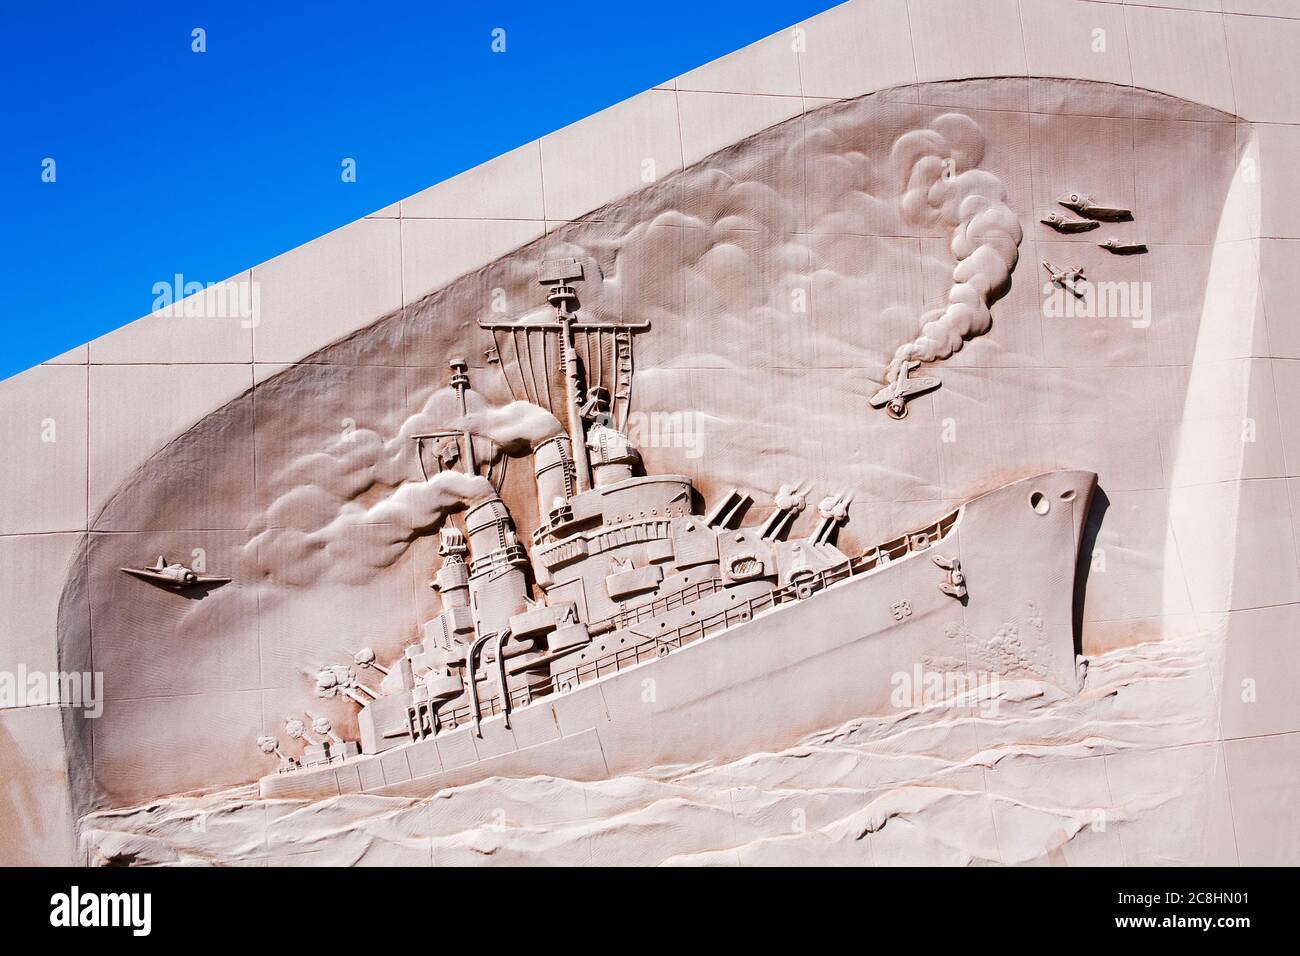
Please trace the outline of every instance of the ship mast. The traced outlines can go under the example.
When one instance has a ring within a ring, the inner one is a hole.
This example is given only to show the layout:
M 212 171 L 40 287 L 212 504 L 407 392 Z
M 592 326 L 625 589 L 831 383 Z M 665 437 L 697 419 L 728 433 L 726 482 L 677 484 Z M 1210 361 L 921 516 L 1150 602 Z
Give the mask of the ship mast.
M 576 487 L 578 494 L 590 489 L 590 463 L 581 413 L 580 372 L 572 331 L 575 316 L 571 308 L 577 304 L 576 290 L 567 282 L 583 279 L 582 265 L 574 260 L 555 262 L 550 270 L 544 267 L 539 282 L 549 286 L 548 302 L 555 308 L 559 325 L 559 355 L 564 377 L 566 408 L 576 475 Z
M 465 457 L 465 474 L 476 475 L 477 471 L 472 432 L 465 430 L 442 430 L 409 436 L 416 442 L 416 455 L 423 479 L 428 482 L 429 476 L 423 461 L 423 444 L 425 440 L 455 438 L 458 448 L 463 446 Z M 451 386 L 457 393 L 462 419 L 468 415 L 466 393 L 469 386 L 468 367 L 465 359 L 455 358 L 448 362 L 452 371 Z M 489 463 L 489 477 L 491 468 Z
M 538 282 L 548 288 L 547 300 L 556 311 L 556 320 L 552 322 L 512 323 L 494 323 L 478 322 L 480 327 L 489 331 L 558 333 L 558 365 L 563 377 L 565 392 L 565 414 L 575 468 L 575 484 L 578 494 L 591 488 L 590 466 L 583 415 L 583 373 L 575 343 L 575 332 L 631 333 L 648 330 L 649 322 L 623 324 L 607 323 L 581 323 L 577 321 L 576 310 L 578 303 L 576 291 L 570 283 L 584 279 L 583 263 L 573 258 L 543 261 Z
M 463 419 L 468 414 L 466 393 L 469 383 L 467 372 L 467 364 L 464 359 L 457 358 L 450 361 L 449 365 L 453 372 L 451 385 L 457 392 Z M 477 473 L 472 434 L 468 431 L 464 432 L 464 440 L 467 462 L 467 472 L 472 475 Z

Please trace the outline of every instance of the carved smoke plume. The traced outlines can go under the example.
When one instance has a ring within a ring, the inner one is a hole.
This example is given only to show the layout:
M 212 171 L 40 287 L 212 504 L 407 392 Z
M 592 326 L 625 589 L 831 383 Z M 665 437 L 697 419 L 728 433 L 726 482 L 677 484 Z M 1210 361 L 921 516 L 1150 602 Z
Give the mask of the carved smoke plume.
M 516 401 L 499 408 L 486 408 L 470 412 L 451 423 L 450 427 L 488 438 L 495 444 L 501 453 L 513 456 L 526 455 L 540 442 L 563 433 L 562 425 L 551 413 L 536 405 L 525 401 Z
M 375 571 L 396 562 L 416 536 L 439 527 L 451 513 L 495 493 L 491 483 L 484 477 L 447 470 L 426 480 L 406 481 L 388 490 L 371 505 L 342 497 L 336 489 L 317 484 L 286 493 L 268 510 L 267 521 L 280 522 L 264 529 L 247 546 L 254 556 L 263 575 L 282 583 L 302 586 L 324 579 L 360 585 Z
M 259 520 L 258 532 L 246 548 L 264 577 L 299 587 L 323 580 L 363 584 L 375 571 L 394 564 L 417 537 L 440 527 L 449 515 L 496 493 L 488 478 L 446 469 L 425 481 L 420 475 L 413 436 L 441 430 L 469 431 L 475 435 L 475 455 L 480 468 L 494 464 L 503 456 L 527 455 L 536 443 L 561 432 L 561 425 L 548 411 L 519 400 L 501 408 L 488 408 L 477 393 L 467 392 L 468 413 L 462 415 L 458 395 L 451 388 L 436 391 L 422 410 L 405 421 L 394 437 L 386 440 L 368 428 L 341 432 L 319 452 L 300 456 L 272 480 L 282 491 Z
M 969 339 L 987 332 L 991 325 L 990 307 L 1004 291 L 1017 260 L 1022 231 L 1015 214 L 1006 203 L 1006 188 L 996 176 L 977 167 L 983 157 L 984 137 L 978 126 L 967 116 L 949 113 L 936 118 L 928 129 L 912 131 L 897 139 L 890 157 L 905 187 L 899 202 L 904 220 L 923 225 L 939 225 L 952 230 L 950 247 L 957 262 L 946 306 L 922 315 L 922 328 L 915 339 L 899 347 L 888 369 L 888 379 L 896 378 L 904 362 L 914 360 L 929 362 L 950 357 Z

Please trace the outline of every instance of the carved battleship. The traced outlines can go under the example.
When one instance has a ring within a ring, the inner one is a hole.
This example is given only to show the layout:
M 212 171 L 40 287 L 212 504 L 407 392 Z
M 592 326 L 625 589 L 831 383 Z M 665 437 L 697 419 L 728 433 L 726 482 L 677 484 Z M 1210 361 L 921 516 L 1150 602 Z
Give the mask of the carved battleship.
M 793 744 L 803 736 L 862 715 L 896 710 L 897 676 L 923 666 L 932 671 L 1027 675 L 1070 694 L 1078 689 L 1072 599 L 1079 542 L 1097 476 L 1087 471 L 1055 471 L 1011 482 L 936 516 L 934 522 L 850 555 L 835 544 L 853 496 L 845 490 L 821 501 L 808 536 L 788 539 L 809 488 L 783 485 L 770 514 L 757 526 L 736 527 L 750 496 L 734 490 L 705 513 L 687 475 L 639 475 L 639 454 L 627 435 L 634 333 L 647 327 L 580 322 L 573 282 L 583 277 L 580 262 L 566 259 L 543 267 L 554 321 L 483 326 L 495 339 L 491 356 L 504 362 L 502 341 L 546 335 L 554 351 L 567 429 L 531 449 L 540 520 L 526 551 L 500 491 L 468 505 L 461 528 L 443 525 L 435 582 L 444 609 L 397 661 L 382 667 L 367 648 L 352 663 L 383 674 L 376 690 L 360 680 L 353 665 L 327 666 L 317 677 L 318 694 L 347 696 L 356 704 L 359 741 L 309 738 L 301 757 L 282 754 L 274 737 L 259 742 L 281 765 L 259 781 L 264 797 L 315 798 L 358 792 L 419 796 L 493 777 L 548 775 L 587 781 L 662 765 L 722 760 Z M 531 381 L 533 348 L 516 349 L 511 391 L 543 402 L 551 385 Z M 472 436 L 461 435 L 465 455 L 443 455 L 440 461 L 474 468 Z M 455 362 L 453 383 L 464 396 L 465 365 Z M 304 726 L 295 718 L 290 734 L 302 741 Z

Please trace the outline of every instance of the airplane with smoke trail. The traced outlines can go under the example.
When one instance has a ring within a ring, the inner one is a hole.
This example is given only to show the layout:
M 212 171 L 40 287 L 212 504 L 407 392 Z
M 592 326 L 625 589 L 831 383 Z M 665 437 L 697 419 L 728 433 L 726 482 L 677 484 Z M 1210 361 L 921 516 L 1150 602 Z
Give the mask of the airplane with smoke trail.
M 911 398 L 937 388 L 941 385 L 941 380 L 934 376 L 915 379 L 909 378 L 910 373 L 920 366 L 920 361 L 910 361 L 902 364 L 898 375 L 877 392 L 869 401 L 874 408 L 885 407 L 888 414 L 895 419 L 903 419 L 907 413 L 907 401 Z

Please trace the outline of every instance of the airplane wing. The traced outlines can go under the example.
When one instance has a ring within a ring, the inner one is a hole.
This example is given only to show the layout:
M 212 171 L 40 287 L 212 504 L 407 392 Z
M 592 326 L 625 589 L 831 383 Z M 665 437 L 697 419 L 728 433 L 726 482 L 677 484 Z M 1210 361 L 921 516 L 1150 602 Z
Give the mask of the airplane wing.
M 933 389 L 941 385 L 941 380 L 936 377 L 923 377 L 925 378 L 910 379 L 905 383 L 901 392 L 901 396 L 909 396 Z
M 160 583 L 172 586 L 176 584 L 175 579 L 154 569 L 147 568 L 145 569 L 122 567 L 119 570 L 142 580 Z
M 869 399 L 869 404 L 873 407 L 879 408 L 885 405 L 893 397 L 894 388 L 893 384 L 885 384 L 874 396 Z
M 121 567 L 121 571 L 146 582 L 162 585 L 174 590 L 182 590 L 193 587 L 206 585 L 215 587 L 231 582 L 232 578 L 223 576 L 203 575 L 197 576 L 196 580 L 188 582 L 179 579 L 175 576 L 152 568 L 137 568 Z

